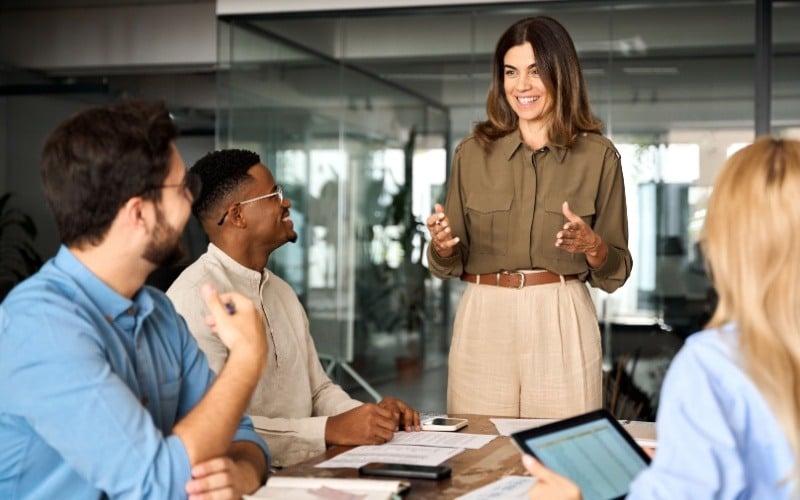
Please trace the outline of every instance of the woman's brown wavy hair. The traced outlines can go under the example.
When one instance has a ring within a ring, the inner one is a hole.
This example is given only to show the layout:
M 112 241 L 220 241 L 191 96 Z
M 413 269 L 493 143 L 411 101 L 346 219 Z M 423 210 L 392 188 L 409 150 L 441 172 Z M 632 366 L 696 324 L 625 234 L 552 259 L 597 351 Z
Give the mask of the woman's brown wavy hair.
M 488 93 L 486 105 L 488 119 L 475 125 L 473 135 L 485 149 L 493 142 L 518 128 L 518 117 L 507 101 L 504 90 L 504 57 L 508 50 L 515 46 L 531 43 L 536 59 L 536 66 L 543 84 L 553 99 L 553 104 L 548 112 L 550 121 L 549 140 L 555 145 L 570 146 L 579 132 L 600 132 L 603 124 L 592 114 L 580 65 L 572 39 L 564 27 L 554 19 L 546 16 L 538 16 L 521 20 L 508 28 L 498 41 L 493 57 L 492 80 Z

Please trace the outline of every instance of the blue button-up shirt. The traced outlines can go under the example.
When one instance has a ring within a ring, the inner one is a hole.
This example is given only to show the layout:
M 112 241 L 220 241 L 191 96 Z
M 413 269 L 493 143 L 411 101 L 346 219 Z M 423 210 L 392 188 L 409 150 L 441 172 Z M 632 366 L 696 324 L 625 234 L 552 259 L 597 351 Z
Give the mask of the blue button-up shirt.
M 79 262 L 64 246 L 38 273 L 15 288 L 0 306 L 0 498 L 97 498 L 104 494 L 114 498 L 185 498 L 185 484 L 191 477 L 189 460 L 183 443 L 171 429 L 198 403 L 215 377 L 182 320 L 164 294 L 146 285 L 131 300 L 116 293 Z M 248 417 L 243 418 L 234 439 L 255 442 L 268 457 L 267 447 L 255 432 Z

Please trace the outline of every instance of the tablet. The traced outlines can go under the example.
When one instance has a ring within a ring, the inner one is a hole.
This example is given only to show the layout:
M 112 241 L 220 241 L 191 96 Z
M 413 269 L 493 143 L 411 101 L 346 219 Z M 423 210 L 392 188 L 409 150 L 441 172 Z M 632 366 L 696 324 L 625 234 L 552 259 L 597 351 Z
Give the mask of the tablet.
M 624 498 L 632 481 L 650 463 L 650 458 L 609 412 L 602 409 L 511 434 L 512 442 L 523 452 L 534 456 L 549 468 L 575 482 L 581 488 L 584 500 L 604 500 Z

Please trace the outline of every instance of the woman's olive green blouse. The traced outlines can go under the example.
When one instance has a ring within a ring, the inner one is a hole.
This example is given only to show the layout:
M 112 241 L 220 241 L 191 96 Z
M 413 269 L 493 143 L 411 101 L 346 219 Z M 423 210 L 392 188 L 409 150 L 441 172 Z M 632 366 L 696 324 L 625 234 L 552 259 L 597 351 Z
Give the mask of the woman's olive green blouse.
M 496 141 L 488 152 L 471 136 L 463 140 L 455 152 L 444 211 L 450 221 L 452 233 L 461 239 L 452 257 L 440 258 L 429 245 L 428 254 L 431 272 L 442 279 L 458 277 L 463 273 L 479 274 L 510 270 L 541 268 L 560 274 L 576 274 L 594 286 L 611 293 L 623 284 L 631 273 L 632 258 L 627 245 L 628 235 L 625 192 L 619 153 L 608 139 L 599 134 L 582 133 L 569 148 L 549 145 L 534 152 L 522 142 L 517 131 Z M 562 212 L 563 201 L 601 236 L 609 248 L 607 261 L 597 269 L 590 268 L 583 254 L 573 254 L 555 247 L 556 235 L 567 221 Z

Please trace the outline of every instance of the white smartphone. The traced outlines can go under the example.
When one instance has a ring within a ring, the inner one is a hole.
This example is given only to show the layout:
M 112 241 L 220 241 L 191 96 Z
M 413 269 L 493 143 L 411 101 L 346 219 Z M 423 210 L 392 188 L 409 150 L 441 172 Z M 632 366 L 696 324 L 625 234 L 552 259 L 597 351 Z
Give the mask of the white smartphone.
M 460 418 L 447 418 L 437 417 L 422 423 L 422 431 L 456 431 L 468 425 L 468 420 Z

